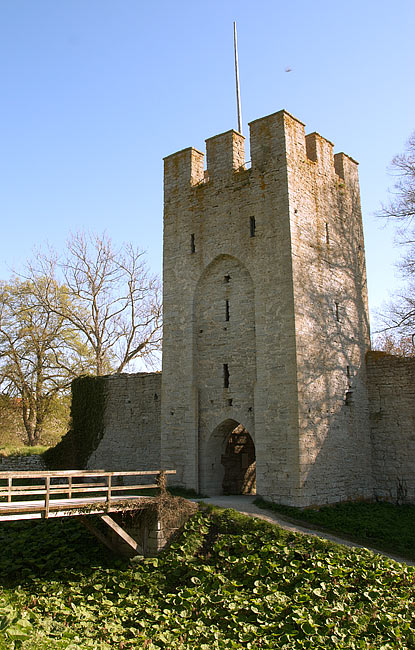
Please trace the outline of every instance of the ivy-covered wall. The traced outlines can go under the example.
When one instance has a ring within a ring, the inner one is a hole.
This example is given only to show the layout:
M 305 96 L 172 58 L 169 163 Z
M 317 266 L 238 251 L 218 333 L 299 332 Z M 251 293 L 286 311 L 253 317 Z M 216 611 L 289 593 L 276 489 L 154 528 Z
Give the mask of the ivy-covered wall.
M 111 471 L 155 470 L 160 468 L 160 414 L 161 392 L 161 373 L 136 373 L 112 375 L 97 377 L 84 376 L 75 380 L 72 385 L 71 428 L 58 445 L 43 454 L 49 469 L 101 469 Z
M 107 400 L 109 376 L 96 377 L 90 376 L 83 376 L 74 380 L 72 384 L 71 417 L 71 428 L 59 444 L 45 452 L 44 459 L 50 469 L 85 469 L 92 452 L 96 449 L 104 434 L 104 419 Z

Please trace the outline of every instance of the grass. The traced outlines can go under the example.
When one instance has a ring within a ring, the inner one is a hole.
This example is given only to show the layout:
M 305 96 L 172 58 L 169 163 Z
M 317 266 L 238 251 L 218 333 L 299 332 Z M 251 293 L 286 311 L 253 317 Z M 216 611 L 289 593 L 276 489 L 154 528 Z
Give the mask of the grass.
M 289 506 L 279 505 L 257 498 L 254 502 L 257 506 L 279 513 L 297 521 L 306 523 L 332 533 L 346 537 L 359 543 L 402 556 L 415 561 L 415 505 L 397 505 L 385 502 L 373 503 L 354 502 L 322 507 L 318 509 L 301 509 Z
M 26 456 L 33 455 L 39 455 L 45 452 L 49 447 L 45 445 L 28 446 L 26 445 L 8 445 L 6 446 L 0 447 L 0 457 Z
M 8 550 L 0 556 L 0 650 L 148 650 L 237 650 L 243 648 L 249 650 L 413 650 L 415 646 L 415 570 L 367 551 L 347 548 L 313 537 L 296 535 L 260 520 L 251 519 L 230 510 L 214 511 L 208 508 L 193 517 L 168 551 L 155 558 L 136 558 L 128 562 L 114 557 L 72 519 L 37 522 L 18 522 L 0 525 L 0 547 Z
M 177 486 L 168 487 L 168 491 L 174 496 L 179 496 L 185 498 L 191 499 L 196 498 L 196 499 L 207 498 L 207 495 L 201 494 L 194 490 L 195 489 L 190 489 Z

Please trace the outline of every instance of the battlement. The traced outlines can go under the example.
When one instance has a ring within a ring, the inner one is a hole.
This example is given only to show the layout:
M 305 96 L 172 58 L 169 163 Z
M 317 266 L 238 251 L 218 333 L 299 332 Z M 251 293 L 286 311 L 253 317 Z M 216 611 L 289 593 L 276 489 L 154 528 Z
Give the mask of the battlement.
M 189 147 L 180 151 L 170 155 L 164 158 L 164 189 L 166 194 L 171 189 L 184 187 L 190 185 L 195 185 L 202 181 L 204 177 L 204 154 L 193 147 Z
M 212 137 L 206 140 L 207 157 L 207 169 L 209 180 L 237 170 L 244 166 L 245 160 L 245 137 L 232 129 L 226 132 Z
M 279 167 L 296 166 L 308 160 L 315 172 L 326 176 L 335 175 L 342 180 L 354 182 L 357 178 L 357 161 L 343 153 L 333 154 L 333 143 L 316 132 L 305 135 L 305 124 L 284 110 L 254 120 L 249 124 L 250 132 L 251 166 L 252 170 L 262 173 Z M 165 190 L 170 191 L 177 187 L 194 186 L 207 179 L 209 183 L 227 179 L 239 170 L 245 169 L 245 138 L 233 129 L 206 139 L 207 163 L 207 173 L 203 169 L 204 154 L 191 147 L 165 157 Z

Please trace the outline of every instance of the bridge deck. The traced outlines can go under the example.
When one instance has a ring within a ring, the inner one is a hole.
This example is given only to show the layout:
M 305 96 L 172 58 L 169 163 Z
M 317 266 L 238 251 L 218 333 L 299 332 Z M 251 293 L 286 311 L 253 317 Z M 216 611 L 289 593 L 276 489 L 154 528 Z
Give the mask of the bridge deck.
M 144 507 L 155 498 L 139 494 L 140 490 L 162 487 L 165 474 L 174 474 L 175 470 L 164 470 L 128 472 L 118 472 L 66 470 L 61 472 L 0 472 L 0 522 L 6 521 L 100 514 L 131 510 Z M 156 483 L 124 485 L 123 482 L 137 476 L 156 477 Z M 23 496 L 27 500 L 17 500 Z M 115 477 L 117 484 L 112 484 Z

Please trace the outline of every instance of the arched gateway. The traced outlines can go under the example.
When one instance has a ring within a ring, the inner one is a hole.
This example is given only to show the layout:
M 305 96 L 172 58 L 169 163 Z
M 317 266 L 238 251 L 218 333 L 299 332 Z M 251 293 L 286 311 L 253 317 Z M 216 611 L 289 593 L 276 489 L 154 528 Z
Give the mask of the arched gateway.
M 256 494 L 256 471 L 255 448 L 254 442 L 250 434 L 243 425 L 232 419 L 227 419 L 215 428 L 206 444 L 200 451 L 200 488 L 201 492 L 209 494 Z

